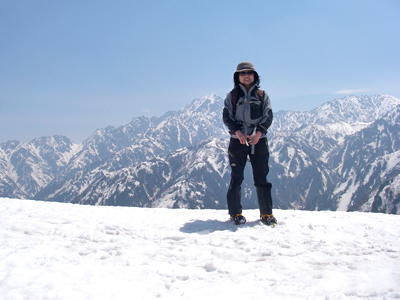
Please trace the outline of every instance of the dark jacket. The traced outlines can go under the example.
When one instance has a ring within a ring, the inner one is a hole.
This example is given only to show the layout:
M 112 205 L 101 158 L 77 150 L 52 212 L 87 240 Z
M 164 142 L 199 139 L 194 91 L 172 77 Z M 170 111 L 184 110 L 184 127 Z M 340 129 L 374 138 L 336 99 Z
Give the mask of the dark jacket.
M 273 115 L 269 98 L 266 92 L 264 94 L 264 98 L 261 102 L 256 93 L 257 86 L 253 85 L 247 93 L 246 89 L 240 83 L 238 89 L 238 98 L 236 102 L 236 107 L 233 106 L 232 99 L 232 92 L 229 93 L 225 99 L 223 113 L 223 122 L 228 128 L 232 138 L 237 138 L 235 131 L 241 130 L 246 135 L 251 135 L 255 130 L 261 132 L 264 138 L 268 129 L 271 125 L 273 119 Z

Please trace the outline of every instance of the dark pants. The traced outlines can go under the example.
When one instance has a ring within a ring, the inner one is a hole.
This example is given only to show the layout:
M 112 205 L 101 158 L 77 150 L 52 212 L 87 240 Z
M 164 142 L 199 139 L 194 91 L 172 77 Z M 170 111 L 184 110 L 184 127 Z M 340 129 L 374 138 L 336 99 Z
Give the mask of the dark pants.
M 257 197 L 260 211 L 260 215 L 272 214 L 272 201 L 271 192 L 272 184 L 268 182 L 266 178 L 269 171 L 268 161 L 269 159 L 269 152 L 267 140 L 266 138 L 262 138 L 255 146 L 255 151 L 252 155 L 250 146 L 240 144 L 238 139 L 231 138 L 228 151 L 231 170 L 231 179 L 227 195 L 228 210 L 230 215 L 238 214 L 242 214 L 241 195 L 241 187 L 244 177 L 244 171 L 248 156 L 252 166 L 254 182 L 256 189 Z

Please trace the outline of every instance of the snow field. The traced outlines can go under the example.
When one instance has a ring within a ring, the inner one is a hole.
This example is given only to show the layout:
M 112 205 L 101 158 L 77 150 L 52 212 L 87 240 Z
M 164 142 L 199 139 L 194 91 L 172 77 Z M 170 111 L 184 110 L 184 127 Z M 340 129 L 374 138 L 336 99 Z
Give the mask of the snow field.
M 257 210 L 245 210 L 244 214 L 248 221 L 246 225 L 237 227 L 229 222 L 227 212 L 223 210 L 180 210 L 89 206 L 0 198 L 0 300 L 39 299 L 202 299 L 228 299 L 232 297 L 244 299 L 259 299 L 263 297 L 270 299 L 400 299 L 400 216 L 368 213 L 288 211 L 275 210 L 279 225 L 273 228 L 260 224 Z

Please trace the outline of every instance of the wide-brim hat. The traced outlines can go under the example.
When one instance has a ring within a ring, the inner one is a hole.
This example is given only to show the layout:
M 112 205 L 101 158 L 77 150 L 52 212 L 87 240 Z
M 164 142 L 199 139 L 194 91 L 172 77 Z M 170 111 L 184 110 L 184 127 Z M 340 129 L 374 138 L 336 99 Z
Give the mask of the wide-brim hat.
M 255 68 L 254 64 L 250 62 L 242 62 L 237 65 L 237 68 L 235 73 L 245 71 L 256 71 Z

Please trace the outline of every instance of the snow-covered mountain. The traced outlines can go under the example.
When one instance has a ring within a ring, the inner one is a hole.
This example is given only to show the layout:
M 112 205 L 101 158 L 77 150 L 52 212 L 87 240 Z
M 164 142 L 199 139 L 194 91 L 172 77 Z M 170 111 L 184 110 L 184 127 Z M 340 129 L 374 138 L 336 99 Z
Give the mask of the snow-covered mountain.
M 81 145 L 76 144 L 65 137 L 57 136 L 45 137 L 35 139 L 29 143 L 23 144 L 17 141 L 10 141 L 0 145 L 0 194 L 21 198 L 32 197 L 49 184 L 59 174 L 61 170 L 67 166 L 73 156 L 80 151 Z
M 393 183 L 386 192 L 390 194 L 381 204 L 377 198 L 374 205 L 364 206 L 373 192 L 383 184 L 392 182 L 399 174 L 400 165 L 397 159 L 400 148 L 399 136 L 400 112 L 399 99 L 383 95 L 379 95 L 372 97 L 363 96 L 359 97 L 353 96 L 335 100 L 309 112 L 283 114 L 287 122 L 298 125 L 287 125 L 288 130 L 271 130 L 271 155 L 273 159 L 271 169 L 277 170 L 269 176 L 272 182 L 287 182 L 276 187 L 277 198 L 286 203 L 287 207 L 314 210 L 358 210 L 391 213 L 399 213 L 399 188 Z M 286 123 L 277 121 L 277 125 Z
M 213 94 L 194 100 L 181 110 L 169 112 L 159 118 L 136 117 L 129 124 L 116 128 L 110 127 L 98 130 L 80 145 L 75 144 L 65 137 L 53 137 L 37 139 L 27 144 L 12 142 L 1 144 L 0 157 L 0 196 L 86 204 L 181 208 L 226 208 L 225 196 L 230 174 L 227 153 L 228 133 L 222 122 L 223 99 Z M 273 183 L 274 207 L 286 209 L 329 210 L 359 210 L 400 214 L 400 189 L 399 185 L 400 159 L 399 125 L 400 121 L 400 99 L 387 95 L 353 96 L 334 100 L 308 112 L 278 111 L 274 116 L 274 121 L 268 133 L 271 155 L 269 180 Z M 243 204 L 245 208 L 257 208 L 250 166 L 246 171 L 243 187 Z

